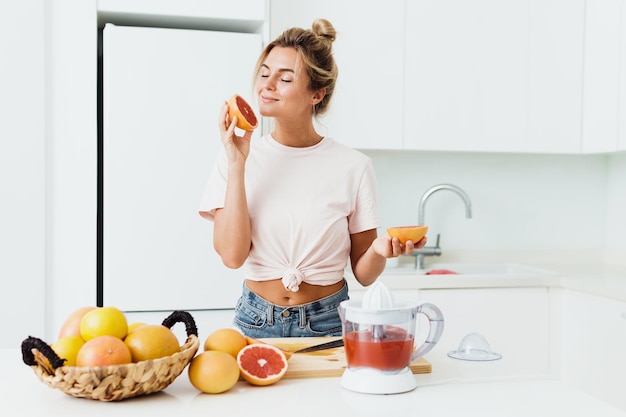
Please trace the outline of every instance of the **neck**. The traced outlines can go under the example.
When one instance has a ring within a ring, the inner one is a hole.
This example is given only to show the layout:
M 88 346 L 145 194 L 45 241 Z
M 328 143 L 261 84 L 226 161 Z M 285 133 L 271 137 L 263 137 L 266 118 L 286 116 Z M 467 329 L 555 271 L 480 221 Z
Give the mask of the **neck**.
M 294 126 L 286 126 L 277 124 L 272 132 L 272 136 L 275 140 L 283 145 L 293 147 L 307 147 L 315 145 L 322 140 L 322 136 L 317 133 L 311 123 L 307 126 L 302 127 Z

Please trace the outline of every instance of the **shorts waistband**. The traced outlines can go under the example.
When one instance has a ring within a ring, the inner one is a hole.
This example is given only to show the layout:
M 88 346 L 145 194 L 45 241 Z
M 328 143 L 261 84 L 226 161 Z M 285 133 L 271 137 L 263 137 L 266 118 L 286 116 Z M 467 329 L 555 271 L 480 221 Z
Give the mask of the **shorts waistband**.
M 305 326 L 307 317 L 313 316 L 337 309 L 340 302 L 348 298 L 348 286 L 345 280 L 342 288 L 336 292 L 319 300 L 308 303 L 290 306 L 279 305 L 272 303 L 253 292 L 243 283 L 242 299 L 251 307 L 256 309 L 260 312 L 264 312 L 267 316 L 268 324 L 272 324 L 276 321 L 283 321 L 290 318 L 299 320 L 301 326 Z

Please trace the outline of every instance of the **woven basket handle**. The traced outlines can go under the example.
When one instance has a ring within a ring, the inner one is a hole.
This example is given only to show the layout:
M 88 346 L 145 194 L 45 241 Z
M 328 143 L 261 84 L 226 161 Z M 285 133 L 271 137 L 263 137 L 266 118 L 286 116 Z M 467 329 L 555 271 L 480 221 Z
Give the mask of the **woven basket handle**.
M 23 362 L 29 366 L 33 366 L 38 365 L 32 350 L 36 349 L 48 359 L 53 369 L 63 366 L 65 359 L 60 358 L 49 345 L 39 338 L 30 336 L 23 341 L 21 346 Z
M 190 313 L 183 311 L 175 311 L 162 321 L 162 325 L 167 327 L 171 329 L 173 325 L 179 322 L 185 323 L 186 331 L 188 337 L 192 335 L 198 336 L 198 331 L 194 320 Z

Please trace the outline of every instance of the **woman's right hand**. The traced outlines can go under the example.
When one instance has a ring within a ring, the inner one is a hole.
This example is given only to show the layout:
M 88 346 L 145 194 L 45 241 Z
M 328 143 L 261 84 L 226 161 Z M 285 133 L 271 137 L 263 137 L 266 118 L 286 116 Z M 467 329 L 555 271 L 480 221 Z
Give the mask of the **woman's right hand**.
M 235 129 L 237 122 L 237 116 L 230 120 L 228 112 L 228 103 L 224 102 L 220 112 L 218 124 L 221 136 L 221 140 L 225 149 L 228 160 L 230 163 L 237 162 L 245 162 L 249 154 L 250 146 L 250 140 L 252 135 L 252 131 L 247 131 L 241 136 L 235 135 Z

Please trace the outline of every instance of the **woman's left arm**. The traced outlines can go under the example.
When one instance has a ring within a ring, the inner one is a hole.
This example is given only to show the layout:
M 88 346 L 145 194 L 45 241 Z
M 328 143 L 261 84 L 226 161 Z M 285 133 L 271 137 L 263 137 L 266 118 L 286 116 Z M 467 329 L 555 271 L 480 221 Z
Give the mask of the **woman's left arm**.
M 411 241 L 407 241 L 405 245 L 402 245 L 397 238 L 392 238 L 388 236 L 377 236 L 376 228 L 351 235 L 351 253 L 350 255 L 352 270 L 358 282 L 364 286 L 368 286 L 372 284 L 383 271 L 386 265 L 386 259 L 396 257 L 402 254 L 411 254 L 415 248 L 422 248 L 426 243 L 426 236 L 416 244 Z

